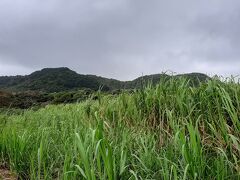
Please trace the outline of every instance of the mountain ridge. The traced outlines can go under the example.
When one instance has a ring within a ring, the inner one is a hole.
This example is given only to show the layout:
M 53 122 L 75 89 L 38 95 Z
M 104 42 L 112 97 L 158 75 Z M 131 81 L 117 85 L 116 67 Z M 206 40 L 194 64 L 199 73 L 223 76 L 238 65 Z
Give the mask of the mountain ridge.
M 171 77 L 185 77 L 189 79 L 195 83 L 199 80 L 200 81 L 205 81 L 211 78 L 206 75 L 201 73 L 195 73 L 181 74 L 172 76 L 165 74 L 155 74 L 139 77 L 131 81 L 121 81 L 116 79 L 101 77 L 101 76 L 86 74 L 88 75 L 80 74 L 66 67 L 60 67 L 58 68 L 44 68 L 40 70 L 34 72 L 28 75 L 6 76 L 0 76 L 0 90 L 6 90 L 14 92 L 29 91 L 54 92 L 66 91 L 70 90 L 81 89 L 86 89 L 97 90 L 100 88 L 104 91 L 109 91 L 119 89 L 131 89 L 138 88 L 142 86 L 143 82 L 146 83 L 150 81 L 154 84 L 159 83 L 160 79 L 165 78 L 169 79 Z

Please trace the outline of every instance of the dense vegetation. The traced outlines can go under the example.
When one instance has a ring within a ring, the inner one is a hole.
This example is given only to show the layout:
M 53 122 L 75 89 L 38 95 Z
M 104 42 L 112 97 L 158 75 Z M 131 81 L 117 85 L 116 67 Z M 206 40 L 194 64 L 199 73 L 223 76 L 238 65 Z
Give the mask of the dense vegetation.
M 23 91 L 35 91 L 48 93 L 57 92 L 67 91 L 71 90 L 88 89 L 95 91 L 99 90 L 100 87 L 102 91 L 110 91 L 120 89 L 133 89 L 141 87 L 144 83 L 148 83 L 150 80 L 154 84 L 158 83 L 160 79 L 166 78 L 166 77 L 170 78 L 170 76 L 163 74 L 157 74 L 148 76 L 144 76 L 136 79 L 132 81 L 128 81 L 124 82 L 113 79 L 109 79 L 93 75 L 82 75 L 75 72 L 67 68 L 47 68 L 37 71 L 29 75 L 23 76 L 9 76 L 11 77 L 6 76 L 0 77 L 0 89 L 5 90 L 17 92 Z M 195 83 L 199 80 L 201 81 L 205 81 L 210 78 L 204 74 L 196 73 L 181 75 L 180 76 L 184 76 L 190 79 Z M 179 78 L 179 76 L 174 76 Z
M 71 103 L 78 102 L 85 100 L 91 96 L 94 96 L 95 92 L 90 90 L 85 89 L 85 90 L 70 91 L 64 92 L 52 93 L 46 94 L 48 93 L 33 92 L 35 91 L 27 92 L 23 92 L 15 93 L 0 91 L 0 109 L 7 109 L 7 110 L 15 108 L 16 109 L 26 109 L 34 107 L 37 108 L 43 107 L 49 104 Z
M 81 75 L 67 68 L 46 68 L 26 76 L 10 76 L 0 77 L 0 108 L 10 109 L 9 108 L 25 109 L 33 107 L 42 107 L 49 104 L 69 103 L 73 103 L 82 101 L 92 96 L 95 96 L 96 92 L 100 89 L 104 92 L 111 94 L 118 94 L 124 90 L 140 89 L 141 88 L 150 82 L 155 86 L 161 79 L 165 79 L 185 77 L 189 79 L 191 84 L 196 85 L 199 81 L 203 82 L 211 78 L 203 74 L 197 73 L 186 74 L 174 76 L 170 76 L 165 74 L 158 74 L 140 77 L 132 81 L 128 81 L 124 82 L 112 79 L 104 78 L 92 75 Z
M 240 179 L 240 173 L 240 85 L 230 82 L 223 84 L 218 81 L 212 80 L 195 87 L 190 86 L 187 79 L 171 79 L 166 81 L 162 81 L 156 87 L 148 86 L 132 93 L 126 92 L 116 95 L 103 95 L 99 92 L 97 100 L 89 99 L 81 103 L 64 105 L 51 105 L 36 111 L 27 110 L 22 114 L 9 116 L 2 114 L 0 118 L 0 160 L 3 165 L 18 173 L 21 178 L 42 179 L 133 179 Z
M 35 106 L 41 106 L 45 104 L 51 103 L 54 100 L 54 96 L 50 94 L 41 93 L 35 92 L 28 92 L 12 93 L 10 92 L 0 91 L 0 108 L 10 109 L 13 108 L 22 109 L 26 109 Z
M 27 109 L 32 108 L 37 109 L 51 104 L 74 103 L 80 102 L 90 98 L 95 99 L 97 99 L 97 91 L 94 91 L 90 89 L 82 89 L 80 90 L 76 90 L 51 93 L 43 93 L 35 91 L 30 91 L 15 93 L 10 92 L 0 91 L 0 110 L 4 109 L 8 111 L 14 109 Z M 122 92 L 130 92 L 134 90 L 113 90 L 115 91 L 103 92 L 101 93 L 107 94 L 111 94 L 116 95 L 121 93 Z

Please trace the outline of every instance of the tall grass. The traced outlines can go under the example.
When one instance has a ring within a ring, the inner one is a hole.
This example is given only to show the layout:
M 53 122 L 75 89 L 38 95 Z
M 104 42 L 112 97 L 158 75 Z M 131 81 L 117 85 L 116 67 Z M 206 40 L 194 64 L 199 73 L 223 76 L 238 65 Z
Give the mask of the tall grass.
M 90 99 L 85 102 L 79 104 L 48 106 L 35 112 L 29 110 L 20 115 L 14 115 L 10 116 L 0 115 L 0 161 L 18 174 L 21 179 L 107 179 L 111 180 L 120 179 L 240 179 L 240 173 L 240 86 L 232 82 L 223 83 L 216 80 L 212 80 L 206 83 L 202 83 L 196 87 L 192 87 L 186 79 L 175 80 L 161 81 L 156 87 L 148 86 L 133 93 L 123 93 L 117 96 L 105 96 L 99 95 L 96 101 Z

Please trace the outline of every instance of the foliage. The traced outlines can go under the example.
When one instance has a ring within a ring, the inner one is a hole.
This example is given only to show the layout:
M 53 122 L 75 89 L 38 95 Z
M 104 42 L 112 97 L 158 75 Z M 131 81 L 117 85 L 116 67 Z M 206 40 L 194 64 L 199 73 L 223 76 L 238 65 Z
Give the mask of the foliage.
M 34 91 L 32 92 L 28 92 L 12 93 L 0 91 L 0 108 L 5 109 L 10 112 L 12 109 L 29 109 L 27 108 L 36 109 L 50 104 L 73 103 L 80 102 L 90 98 L 96 99 L 97 97 L 96 96 L 97 92 L 93 91 L 90 89 L 81 89 L 83 90 L 67 91 L 47 94 L 45 93 L 39 93 Z M 120 93 L 121 91 L 117 92 Z
M 17 172 L 22 179 L 143 179 L 240 179 L 240 120 L 240 85 L 231 82 L 221 83 L 215 80 L 211 80 L 206 83 L 201 83 L 196 87 L 189 86 L 190 81 L 180 78 L 160 82 L 156 87 L 149 85 L 142 89 L 136 90 L 132 93 L 122 92 L 118 95 L 104 95 L 98 92 L 96 100 L 89 99 L 80 103 L 63 105 L 50 105 L 37 111 L 27 110 L 23 114 L 10 116 L 0 115 L 0 161 L 9 165 L 12 170 Z
M 95 92 L 90 89 L 84 89 L 86 90 L 71 91 L 55 93 L 54 93 L 50 95 L 54 97 L 52 102 L 53 104 L 68 103 L 74 103 L 83 101 L 91 97 L 93 93 Z
M 12 93 L 1 91 L 0 92 L 0 108 L 5 108 L 10 109 L 14 108 L 23 109 L 29 108 L 35 106 L 40 106 L 44 104 L 45 103 L 51 102 L 53 98 L 47 94 L 43 93 L 33 92 L 27 91 L 29 92 Z
M 124 82 L 113 79 L 109 79 L 92 75 L 82 75 L 75 72 L 67 68 L 46 68 L 39 71 L 37 71 L 29 75 L 25 76 L 20 76 L 0 77 L 0 89 L 17 92 L 22 91 L 22 92 L 27 91 L 33 91 L 50 93 L 57 92 L 68 91 L 72 91 L 82 89 L 90 89 L 94 91 L 101 89 L 101 91 L 110 91 L 118 89 L 131 89 L 140 88 L 144 85 L 148 84 L 150 82 L 155 85 L 161 80 L 159 79 L 164 79 L 172 77 L 165 74 L 157 74 L 148 76 L 144 76 L 136 79 L 132 81 L 128 81 Z M 201 81 L 205 81 L 210 78 L 203 74 L 196 73 L 192 74 L 179 75 L 184 76 L 189 79 L 195 83 L 199 80 Z M 178 75 L 174 77 L 179 77 Z

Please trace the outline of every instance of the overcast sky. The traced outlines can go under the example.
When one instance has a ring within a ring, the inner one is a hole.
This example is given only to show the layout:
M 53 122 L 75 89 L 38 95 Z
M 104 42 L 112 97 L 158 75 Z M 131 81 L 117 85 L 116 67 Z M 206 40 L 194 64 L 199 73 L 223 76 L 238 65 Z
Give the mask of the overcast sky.
M 125 80 L 133 79 L 137 76 L 163 72 L 168 70 L 179 73 L 190 72 L 202 72 L 211 75 L 217 74 L 227 76 L 240 74 L 240 0 L 235 0 L 0 0 L 0 75 L 7 75 L 26 74 L 45 67 L 57 67 L 66 66 L 82 74 L 93 74 Z

